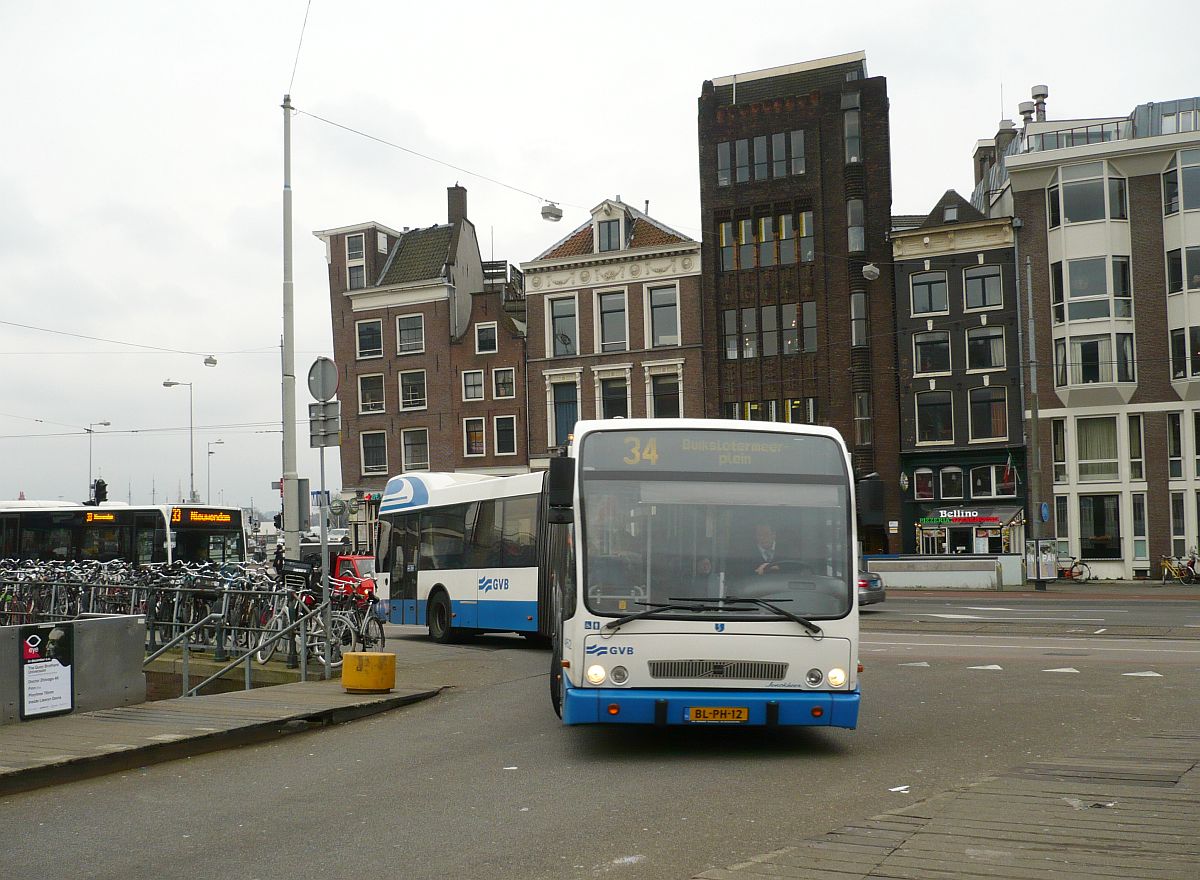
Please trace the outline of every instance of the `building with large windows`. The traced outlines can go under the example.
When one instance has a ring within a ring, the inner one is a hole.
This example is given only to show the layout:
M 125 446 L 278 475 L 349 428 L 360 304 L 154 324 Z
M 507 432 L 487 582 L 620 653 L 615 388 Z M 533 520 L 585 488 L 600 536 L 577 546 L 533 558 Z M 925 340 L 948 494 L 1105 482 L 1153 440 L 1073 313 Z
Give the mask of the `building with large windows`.
M 894 260 L 899 386 L 903 552 L 929 555 L 1022 553 L 1024 549 L 1025 485 L 1016 476 L 1024 470 L 1024 458 L 1017 286 L 1014 271 L 1014 233 L 1010 217 L 987 218 L 954 191 L 947 191 L 926 217 L 895 225 L 891 237 Z
M 1023 105 L 1024 132 L 1003 150 L 977 151 L 976 162 L 985 169 L 971 201 L 989 215 L 1012 213 L 1023 224 L 1017 238 L 1021 271 L 1030 257 L 1038 371 L 1042 496 L 1052 504 L 1052 522 L 1061 557 L 1081 556 L 1101 578 L 1158 574 L 1160 554 L 1180 554 L 1200 542 L 1200 98 L 1139 105 L 1129 115 L 1092 119 L 1046 120 L 1046 87 L 1036 87 L 1033 101 Z
M 314 232 L 326 245 L 335 361 L 339 370 L 342 413 L 341 471 L 344 494 L 380 493 L 391 474 L 423 470 L 508 474 L 528 471 L 524 398 L 524 299 L 521 273 L 504 262 L 482 262 L 474 226 L 467 217 L 467 191 L 458 185 L 448 188 L 448 223 L 398 231 L 374 222 Z
M 531 467 L 547 467 L 549 454 L 566 445 L 577 419 L 629 417 L 697 417 L 705 413 L 700 354 L 700 244 L 623 202 L 619 197 L 605 200 L 591 210 L 589 219 L 533 260 L 520 265 L 526 280 L 528 324 L 528 403 Z
M 891 203 L 888 103 L 885 77 L 867 77 L 865 53 L 854 53 L 705 81 L 698 106 L 701 212 L 706 245 L 703 256 L 706 415 L 714 417 L 809 422 L 831 425 L 840 430 L 851 451 L 859 492 L 860 537 L 867 553 L 900 550 L 899 436 L 891 273 L 878 269 L 891 263 L 889 234 Z

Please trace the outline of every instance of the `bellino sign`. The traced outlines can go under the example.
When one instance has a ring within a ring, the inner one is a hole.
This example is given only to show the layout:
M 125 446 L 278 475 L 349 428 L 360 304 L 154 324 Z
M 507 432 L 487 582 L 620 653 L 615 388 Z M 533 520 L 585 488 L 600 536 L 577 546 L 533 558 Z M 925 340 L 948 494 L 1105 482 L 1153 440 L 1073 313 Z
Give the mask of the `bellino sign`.
M 963 509 L 939 509 L 936 516 L 925 517 L 920 520 L 921 524 L 938 525 L 991 525 L 1000 523 L 999 517 L 992 515 L 980 515 L 979 510 Z

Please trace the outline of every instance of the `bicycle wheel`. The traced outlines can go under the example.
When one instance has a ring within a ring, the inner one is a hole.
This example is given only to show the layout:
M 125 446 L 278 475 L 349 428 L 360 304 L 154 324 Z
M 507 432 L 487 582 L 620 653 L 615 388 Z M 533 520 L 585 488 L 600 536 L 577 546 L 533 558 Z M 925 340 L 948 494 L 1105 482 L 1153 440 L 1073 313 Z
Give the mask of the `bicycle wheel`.
M 353 623 L 342 614 L 332 614 L 330 622 L 330 668 L 341 668 L 344 652 L 353 650 L 355 638 L 355 629 Z M 317 663 L 325 664 L 325 640 L 323 630 L 318 626 L 309 636 L 309 646 Z
M 259 664 L 265 664 L 269 662 L 276 651 L 281 647 L 283 638 L 271 641 L 272 637 L 281 632 L 288 624 L 286 616 L 282 614 L 275 614 L 266 622 L 259 640 L 259 647 L 254 656 Z
M 360 650 L 369 652 L 382 651 L 385 645 L 385 636 L 382 621 L 373 615 L 368 615 L 362 629 L 358 634 Z

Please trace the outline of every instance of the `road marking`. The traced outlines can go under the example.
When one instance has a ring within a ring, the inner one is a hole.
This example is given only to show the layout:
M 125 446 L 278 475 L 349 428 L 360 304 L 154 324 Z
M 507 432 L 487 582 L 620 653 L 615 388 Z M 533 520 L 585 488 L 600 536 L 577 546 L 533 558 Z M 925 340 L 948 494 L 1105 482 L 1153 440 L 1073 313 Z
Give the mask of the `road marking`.
M 983 620 L 984 618 L 974 615 L 942 613 L 935 613 L 926 616 L 948 619 L 975 620 Z
M 928 667 L 931 665 L 927 662 L 921 661 L 923 662 L 915 662 L 897 664 L 900 666 L 911 667 Z
M 1044 669 L 1043 672 L 1050 673 L 1079 673 L 1078 669 L 1071 667 L 1063 667 L 1065 668 Z
M 975 615 L 971 615 L 936 613 L 924 615 L 915 612 L 915 616 L 924 616 L 948 619 L 992 622 L 1023 621 L 1070 622 L 1074 623 L 1083 622 L 1105 622 L 1104 618 L 1045 617 L 1039 616 L 995 617 L 983 617 Z
M 958 643 L 948 642 L 894 642 L 872 641 L 868 644 L 904 647 L 910 649 L 915 647 L 932 648 L 976 648 L 1030 650 L 1050 650 L 1065 647 L 1061 644 L 1055 645 L 1033 644 L 995 644 L 988 642 Z M 1089 650 L 1103 652 L 1190 654 L 1200 654 L 1200 649 L 1157 649 L 1144 646 L 1127 648 L 1107 647 L 1089 644 Z M 1063 642 L 1084 642 L 1089 640 L 1063 638 Z
M 1107 631 L 1107 628 L 1102 628 L 1095 630 L 1093 634 L 1101 634 Z
M 989 611 L 1012 612 L 1019 610 L 1014 608 L 992 607 L 986 607 L 964 606 L 967 610 L 984 611 Z
M 967 667 L 968 669 L 977 670 L 1002 671 L 1004 668 L 998 665 L 992 664 L 991 665 L 973 666 Z
M 1143 671 L 1141 672 L 1124 673 L 1123 676 L 1130 677 L 1163 677 L 1161 674 L 1153 671 Z

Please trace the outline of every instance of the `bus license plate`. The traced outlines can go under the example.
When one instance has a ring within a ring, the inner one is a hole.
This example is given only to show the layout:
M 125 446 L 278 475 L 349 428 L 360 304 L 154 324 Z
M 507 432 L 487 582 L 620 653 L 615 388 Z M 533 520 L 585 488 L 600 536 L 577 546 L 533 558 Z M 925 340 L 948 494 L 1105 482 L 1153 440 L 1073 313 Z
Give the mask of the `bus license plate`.
M 686 717 L 689 722 L 712 723 L 746 723 L 749 719 L 749 712 L 747 707 L 688 707 Z

